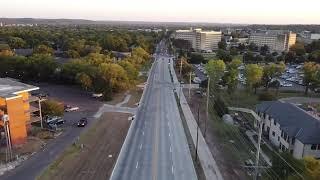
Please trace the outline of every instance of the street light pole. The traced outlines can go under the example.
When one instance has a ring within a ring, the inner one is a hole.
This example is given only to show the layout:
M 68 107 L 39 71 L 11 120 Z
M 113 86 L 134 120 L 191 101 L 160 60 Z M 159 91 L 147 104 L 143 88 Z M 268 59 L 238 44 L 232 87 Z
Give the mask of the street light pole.
M 196 154 L 195 161 L 199 160 L 198 159 L 198 141 L 199 127 L 200 112 L 200 101 L 198 105 L 197 120 L 197 129 L 196 144 Z
M 209 114 L 208 109 L 209 111 L 209 105 L 210 91 L 210 77 L 208 77 L 207 87 L 207 91 L 206 106 L 206 117 L 205 124 L 204 137 L 206 137 L 207 123 L 207 122 L 209 118 Z

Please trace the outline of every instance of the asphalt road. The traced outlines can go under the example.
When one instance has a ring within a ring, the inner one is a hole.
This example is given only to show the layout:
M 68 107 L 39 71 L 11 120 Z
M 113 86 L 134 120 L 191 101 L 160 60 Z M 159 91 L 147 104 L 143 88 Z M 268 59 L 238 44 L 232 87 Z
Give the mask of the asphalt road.
M 110 179 L 113 180 L 164 180 L 179 180 L 186 179 L 190 180 L 197 179 L 197 177 L 187 142 L 173 90 L 174 88 L 170 76 L 167 55 L 162 55 L 158 54 L 156 59 L 152 67 L 149 77 L 147 86 L 142 98 L 135 120 L 132 123 Z M 160 42 L 160 52 L 165 53 L 164 48 L 164 44 Z

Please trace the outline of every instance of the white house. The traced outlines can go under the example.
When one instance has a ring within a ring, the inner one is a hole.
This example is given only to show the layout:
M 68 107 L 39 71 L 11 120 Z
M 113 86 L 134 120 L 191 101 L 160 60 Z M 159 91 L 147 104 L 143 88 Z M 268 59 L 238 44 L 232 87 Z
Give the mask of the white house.
M 317 119 L 298 107 L 292 104 L 278 101 L 269 101 L 267 102 L 263 102 L 256 106 L 256 111 L 261 118 L 263 122 L 262 126 L 264 135 L 268 137 L 272 144 L 279 148 L 279 151 L 287 151 L 291 153 L 295 158 L 300 159 L 307 156 L 311 156 L 316 158 L 320 158 L 320 120 Z

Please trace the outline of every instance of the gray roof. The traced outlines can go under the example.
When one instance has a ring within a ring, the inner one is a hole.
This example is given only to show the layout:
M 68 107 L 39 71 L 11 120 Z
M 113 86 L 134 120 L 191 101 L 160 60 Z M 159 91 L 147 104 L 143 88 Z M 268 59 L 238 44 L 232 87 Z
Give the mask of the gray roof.
M 17 96 L 16 93 L 27 91 L 30 91 L 39 89 L 38 87 L 22 83 L 17 81 L 13 79 L 7 78 L 0 78 L 0 97 L 3 98 L 9 98 Z
M 276 122 L 280 124 L 280 129 L 287 133 L 290 137 L 294 137 L 300 141 L 305 144 L 320 144 L 320 121 L 298 107 L 292 104 L 278 101 L 270 101 L 266 102 L 262 102 L 256 106 L 256 111 L 259 112 L 265 113 L 271 116 Z

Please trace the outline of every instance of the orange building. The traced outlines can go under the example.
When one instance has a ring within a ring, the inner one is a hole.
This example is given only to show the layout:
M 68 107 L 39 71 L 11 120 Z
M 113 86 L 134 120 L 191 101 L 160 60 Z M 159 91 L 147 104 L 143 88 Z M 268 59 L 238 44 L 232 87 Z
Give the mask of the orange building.
M 15 145 L 23 143 L 26 141 L 27 133 L 27 127 L 33 122 L 40 120 L 39 113 L 38 103 L 39 99 L 36 97 L 30 95 L 30 91 L 37 90 L 40 88 L 31 85 L 25 84 L 9 78 L 0 78 L 0 116 L 5 117 L 2 115 L 7 115 L 8 119 L 8 129 L 11 142 L 12 145 Z M 4 118 L 1 117 L 0 126 L 4 127 Z M 34 104 L 35 106 L 31 105 Z

